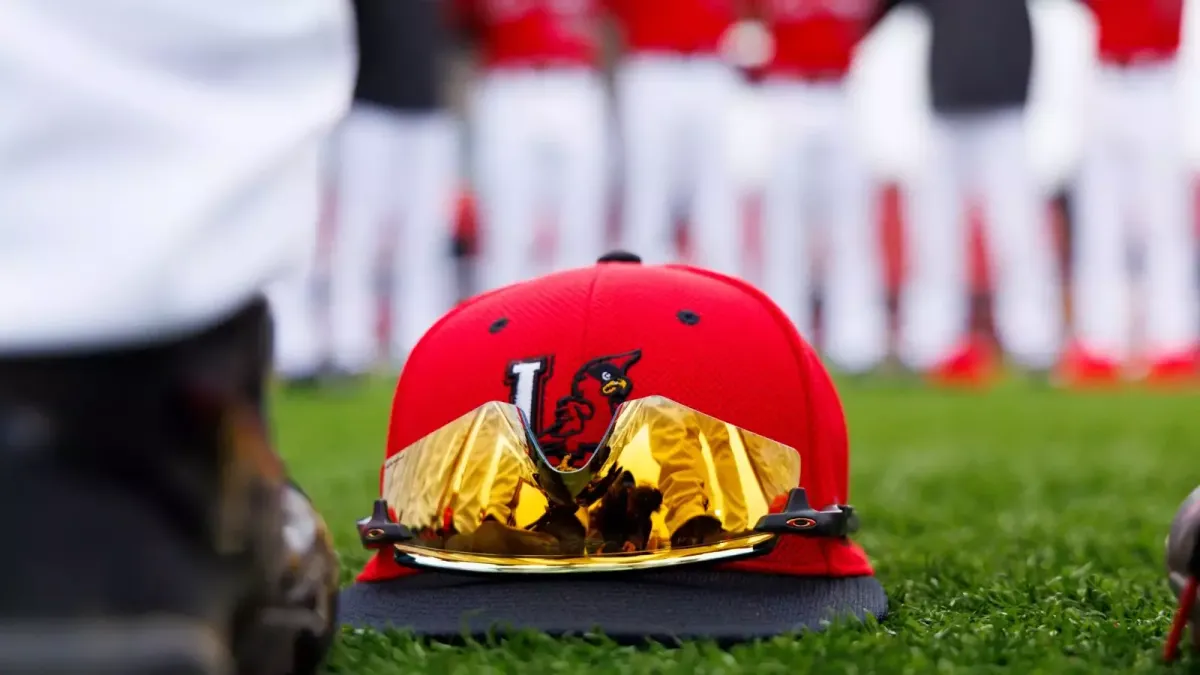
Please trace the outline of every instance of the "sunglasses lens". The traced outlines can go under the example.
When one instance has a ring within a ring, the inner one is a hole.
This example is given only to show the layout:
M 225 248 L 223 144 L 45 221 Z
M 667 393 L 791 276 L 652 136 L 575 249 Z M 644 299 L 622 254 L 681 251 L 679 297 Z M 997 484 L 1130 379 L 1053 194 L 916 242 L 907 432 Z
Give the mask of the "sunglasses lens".
M 753 526 L 800 483 L 800 456 L 794 449 L 743 430 L 660 396 L 627 401 L 618 411 L 602 443 L 582 468 L 561 471 L 537 445 L 516 406 L 491 402 L 450 423 L 390 458 L 384 467 L 384 497 L 391 508 L 391 518 L 412 533 L 412 538 L 396 544 L 398 558 L 413 565 L 486 571 L 596 571 L 667 566 L 748 556 L 770 545 L 775 535 L 756 532 Z

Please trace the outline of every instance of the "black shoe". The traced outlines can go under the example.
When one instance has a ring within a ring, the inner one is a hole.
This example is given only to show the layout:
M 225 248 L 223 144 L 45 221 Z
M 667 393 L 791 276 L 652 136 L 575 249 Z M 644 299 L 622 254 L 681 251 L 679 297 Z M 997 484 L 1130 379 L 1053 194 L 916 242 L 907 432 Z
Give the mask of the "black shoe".
M 264 306 L 256 304 L 221 326 L 179 342 L 129 351 L 76 356 L 0 360 L 0 528 L 6 539 L 0 562 L 0 673 L 49 672 L 66 673 L 300 675 L 315 672 L 333 635 L 337 564 L 323 521 L 295 491 L 269 441 L 262 411 L 269 327 Z
M 330 366 L 326 366 L 316 370 L 307 372 L 280 376 L 278 380 L 283 388 L 289 390 L 297 392 L 321 392 L 354 390 L 362 386 L 369 378 L 369 374 Z
M 308 391 L 319 389 L 323 383 L 323 373 L 319 370 L 312 371 L 293 375 L 283 375 L 278 378 L 280 385 L 286 389 Z
M 334 367 L 327 370 L 322 376 L 324 388 L 338 390 L 347 390 L 356 389 L 366 384 L 370 377 L 370 372 L 351 370 Z

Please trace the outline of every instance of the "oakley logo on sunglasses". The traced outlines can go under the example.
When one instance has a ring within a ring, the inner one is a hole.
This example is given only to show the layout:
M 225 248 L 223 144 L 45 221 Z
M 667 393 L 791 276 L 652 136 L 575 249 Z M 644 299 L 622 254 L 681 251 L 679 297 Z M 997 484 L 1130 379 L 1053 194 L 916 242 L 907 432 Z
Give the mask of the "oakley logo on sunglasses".
M 563 469 L 579 468 L 587 464 L 618 407 L 630 397 L 635 387 L 629 371 L 642 357 L 640 350 L 590 359 L 573 374 L 568 393 L 555 401 L 550 411 L 550 420 L 543 419 L 546 408 L 546 386 L 553 374 L 554 364 L 553 355 L 514 361 L 508 365 L 505 382 L 509 389 L 509 401 L 525 413 L 543 451 L 550 460 Z

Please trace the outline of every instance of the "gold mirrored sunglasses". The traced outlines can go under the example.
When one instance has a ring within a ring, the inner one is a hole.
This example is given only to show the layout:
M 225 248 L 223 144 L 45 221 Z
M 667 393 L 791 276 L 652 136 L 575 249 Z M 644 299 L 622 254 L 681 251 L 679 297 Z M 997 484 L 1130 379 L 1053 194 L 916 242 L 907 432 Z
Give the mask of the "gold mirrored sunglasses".
M 769 552 L 780 535 L 847 537 L 859 525 L 852 506 L 837 505 L 818 511 L 811 508 L 800 484 L 801 460 L 795 449 L 739 428 L 660 396 L 623 402 L 595 452 L 580 469 L 558 469 L 537 442 L 522 411 L 514 405 L 496 402 L 485 404 L 393 455 L 384 463 L 382 499 L 376 500 L 372 517 L 358 522 L 361 541 L 367 549 L 394 548 L 396 561 L 406 566 L 470 572 L 608 572 L 737 559 Z

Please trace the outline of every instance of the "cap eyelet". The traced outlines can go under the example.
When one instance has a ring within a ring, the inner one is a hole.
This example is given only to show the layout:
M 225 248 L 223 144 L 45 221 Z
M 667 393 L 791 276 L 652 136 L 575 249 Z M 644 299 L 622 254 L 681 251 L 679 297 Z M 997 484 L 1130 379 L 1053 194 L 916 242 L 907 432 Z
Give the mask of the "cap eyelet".
M 696 313 L 690 310 L 680 310 L 676 316 L 681 323 L 691 326 L 696 325 L 700 320 L 700 316 Z
M 506 317 L 502 317 L 497 319 L 489 326 L 488 330 L 490 334 L 497 334 L 507 326 L 510 320 Z

